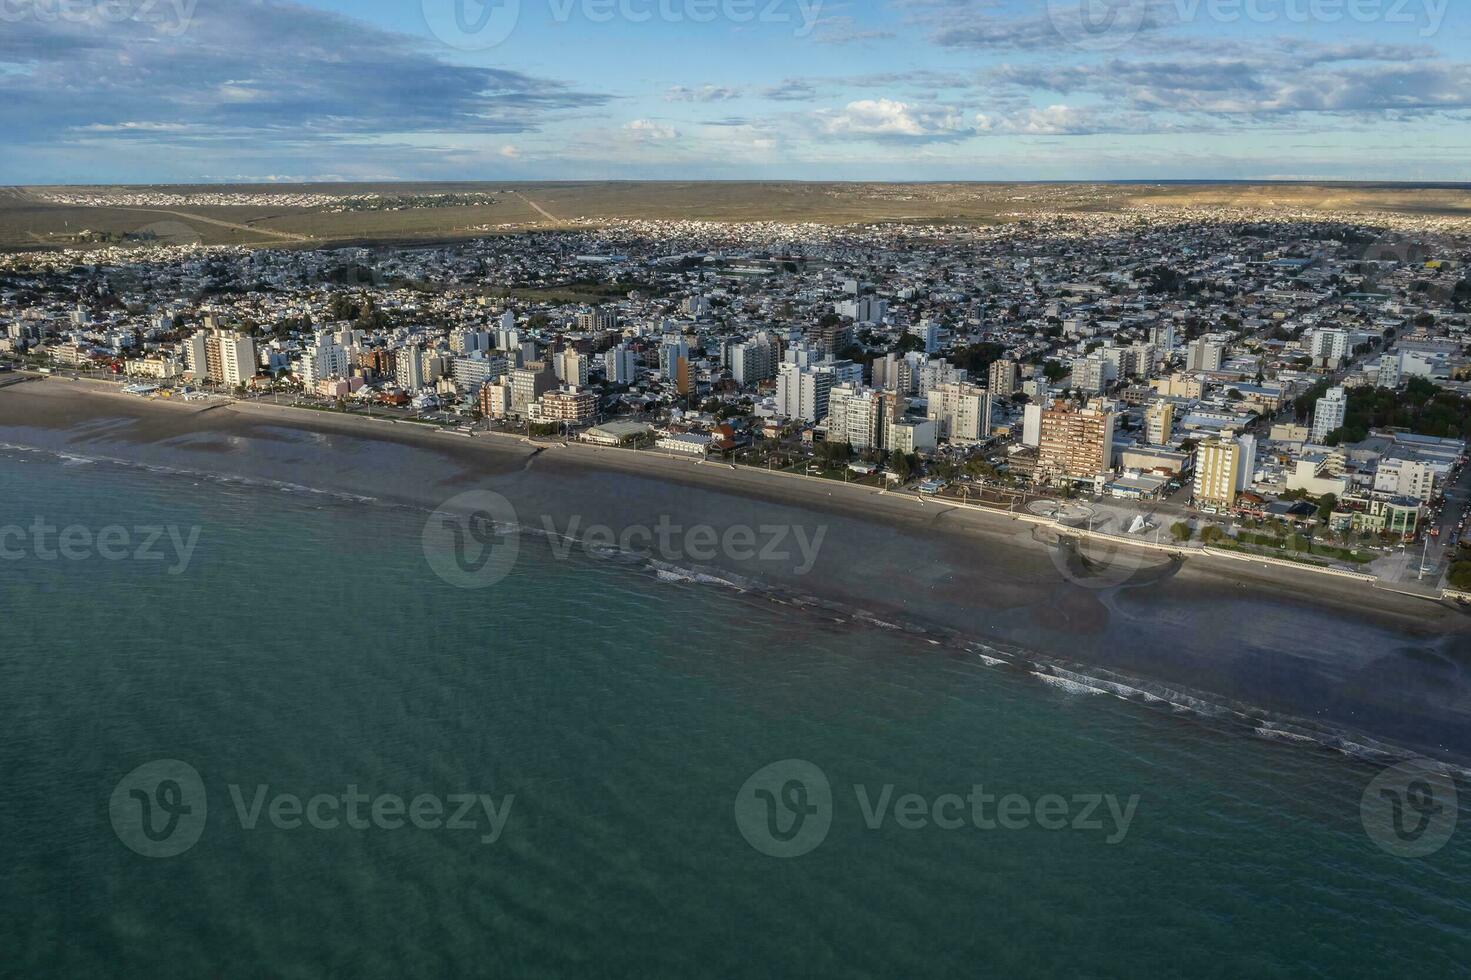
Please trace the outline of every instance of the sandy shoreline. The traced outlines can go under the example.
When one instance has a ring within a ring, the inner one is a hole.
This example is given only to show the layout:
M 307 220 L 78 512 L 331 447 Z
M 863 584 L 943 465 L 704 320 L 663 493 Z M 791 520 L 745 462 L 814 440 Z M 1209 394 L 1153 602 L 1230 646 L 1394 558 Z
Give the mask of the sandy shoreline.
M 793 505 L 902 527 L 982 537 L 1011 547 L 1045 549 L 1055 538 L 1044 521 L 846 484 L 707 461 L 701 462 L 653 453 L 597 447 L 579 443 L 543 443 L 504 433 L 479 433 L 472 437 L 420 423 L 389 421 L 274 404 L 266 401 L 237 402 L 224 399 L 190 402 L 138 398 L 103 382 L 49 380 L 0 390 L 0 394 L 35 396 L 13 421 L 50 425 L 93 418 L 109 403 L 138 420 L 130 442 L 161 440 L 183 431 L 213 431 L 258 420 L 268 425 L 353 436 L 430 450 L 464 462 L 474 462 L 487 475 L 516 471 L 535 456 L 538 469 L 567 475 L 585 469 L 620 473 L 786 505 Z M 1382 614 L 1417 632 L 1471 630 L 1471 621 L 1451 603 L 1439 603 L 1317 573 L 1258 562 L 1212 559 L 1193 553 L 1180 564 L 1178 575 L 1233 587 L 1258 587 L 1354 612 Z M 1139 565 L 1148 568 L 1171 564 L 1165 554 L 1150 555 L 1148 547 L 1140 547 Z M 1108 558 L 1111 548 L 1099 545 L 1089 552 Z M 0 423 L 13 419 L 0 401 Z M 431 496 L 414 501 L 434 505 Z
M 468 437 L 415 426 L 257 403 L 175 403 L 142 399 L 88 383 L 51 379 L 0 388 L 0 442 L 318 487 L 431 509 L 458 493 L 483 486 L 512 502 L 522 523 L 573 536 L 590 525 L 707 524 L 722 534 L 734 526 L 783 526 L 821 542 L 808 568 L 796 548 L 784 562 L 720 554 L 705 562 L 676 556 L 669 566 L 762 585 L 888 622 L 915 624 L 1102 670 L 1365 733 L 1377 739 L 1471 760 L 1471 685 L 1459 678 L 1471 664 L 1471 618 L 1453 605 L 1398 595 L 1349 580 L 1246 562 L 1189 558 L 1179 561 L 1130 549 L 1088 549 L 1099 561 L 1089 565 L 1025 521 L 852 486 L 582 445 L 542 447 L 508 435 Z

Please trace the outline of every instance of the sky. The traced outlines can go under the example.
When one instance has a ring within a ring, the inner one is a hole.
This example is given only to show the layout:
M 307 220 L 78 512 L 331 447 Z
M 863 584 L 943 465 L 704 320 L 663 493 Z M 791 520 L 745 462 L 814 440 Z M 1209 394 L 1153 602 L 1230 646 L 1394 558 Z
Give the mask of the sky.
M 1445 0 L 489 0 L 0 0 L 0 184 L 484 179 L 1122 180 L 1219 179 L 1471 181 L 1471 2 Z

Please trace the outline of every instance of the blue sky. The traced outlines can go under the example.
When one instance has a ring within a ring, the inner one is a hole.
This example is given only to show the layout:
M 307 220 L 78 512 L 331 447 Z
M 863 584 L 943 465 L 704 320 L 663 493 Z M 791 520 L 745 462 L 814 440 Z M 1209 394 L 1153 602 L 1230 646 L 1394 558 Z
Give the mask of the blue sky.
M 1471 180 L 1471 4 L 1448 0 L 495 0 L 487 7 L 474 0 L 0 0 L 0 183 L 364 179 L 1264 179 Z

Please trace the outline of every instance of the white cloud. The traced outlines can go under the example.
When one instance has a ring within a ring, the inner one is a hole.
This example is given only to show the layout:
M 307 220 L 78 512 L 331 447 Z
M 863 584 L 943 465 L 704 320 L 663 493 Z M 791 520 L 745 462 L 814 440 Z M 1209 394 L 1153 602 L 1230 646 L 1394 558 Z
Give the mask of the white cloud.
M 740 90 L 734 88 L 709 84 L 693 88 L 680 85 L 674 86 L 667 91 L 664 97 L 665 101 L 676 102 L 699 102 L 703 103 L 725 101 L 739 98 L 741 94 Z
M 673 126 L 650 119 L 635 119 L 625 124 L 623 130 L 638 140 L 648 142 L 671 140 L 677 138 L 678 132 Z
M 891 99 L 882 98 L 850 101 L 843 110 L 820 113 L 824 132 L 833 136 L 909 139 L 953 139 L 969 135 L 973 132 L 959 111 L 950 107 L 926 108 Z

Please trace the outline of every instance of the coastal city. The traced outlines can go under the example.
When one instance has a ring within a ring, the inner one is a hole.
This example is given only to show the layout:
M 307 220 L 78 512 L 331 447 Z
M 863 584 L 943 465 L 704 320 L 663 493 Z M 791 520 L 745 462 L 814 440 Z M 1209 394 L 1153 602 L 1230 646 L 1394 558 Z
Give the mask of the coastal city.
M 1080 535 L 1297 567 L 1425 597 L 1471 596 L 1471 549 L 1461 550 L 1470 493 L 1463 473 L 1470 419 L 1471 231 L 1462 220 L 1149 208 L 1107 214 L 1041 213 L 988 227 L 612 221 L 453 243 L 313 249 L 163 244 L 0 256 L 0 383 L 89 376 L 142 399 L 242 399 L 431 426 L 472 437 L 501 432 L 533 440 L 574 441 L 783 472 L 1049 520 Z
M 0 0 L 0 719 L 0 840 L 0 976 L 722 979 L 1464 976 L 1471 947 L 1471 112 L 1471 4 L 1436 0 L 474 0 Z

